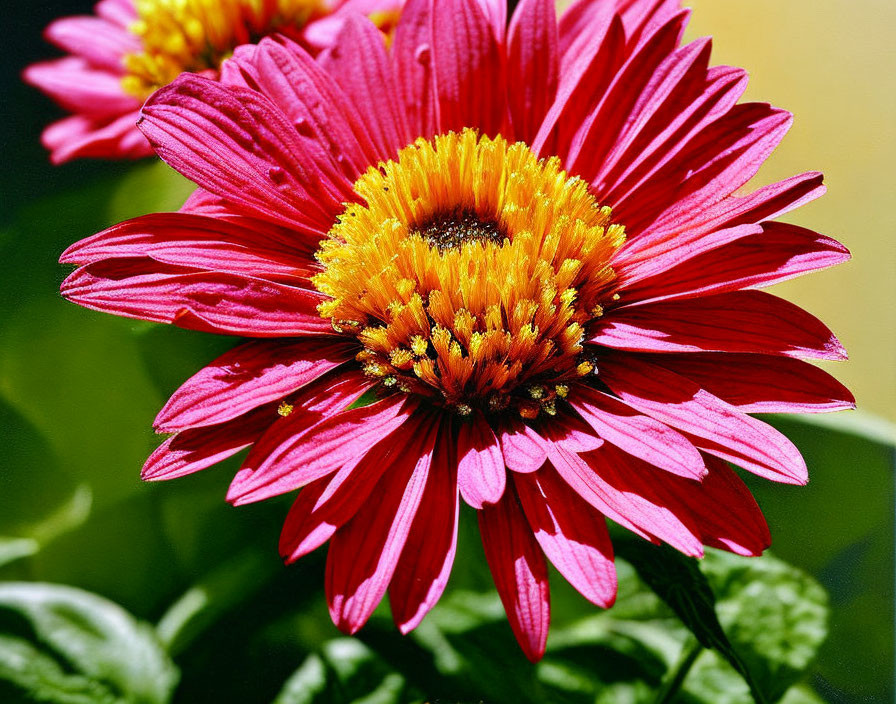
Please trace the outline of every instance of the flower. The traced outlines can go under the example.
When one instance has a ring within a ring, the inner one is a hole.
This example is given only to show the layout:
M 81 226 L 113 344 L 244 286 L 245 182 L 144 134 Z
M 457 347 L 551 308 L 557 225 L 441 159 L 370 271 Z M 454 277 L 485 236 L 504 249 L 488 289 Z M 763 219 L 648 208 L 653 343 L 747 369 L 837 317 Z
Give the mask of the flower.
M 222 61 L 243 44 L 250 43 L 275 32 L 288 36 L 312 51 L 328 47 L 349 12 L 366 12 L 385 31 L 391 30 L 403 0 L 100 0 L 95 7 L 95 16 L 78 16 L 59 19 L 47 26 L 45 37 L 70 55 L 29 66 L 24 73 L 24 80 L 42 90 L 72 115 L 53 123 L 43 132 L 42 141 L 56 164 L 79 158 L 137 159 L 153 154 L 150 145 L 136 127 L 140 108 L 147 97 L 185 71 L 216 77 Z
M 799 358 L 842 359 L 843 348 L 822 322 L 788 302 L 754 289 L 847 260 L 848 252 L 831 238 L 771 219 L 822 194 L 822 175 L 809 173 L 744 194 L 740 192 L 787 131 L 792 116 L 764 103 L 737 104 L 747 81 L 742 69 L 709 66 L 709 39 L 678 46 L 688 14 L 672 2 L 577 2 L 557 20 L 550 0 L 522 0 L 506 32 L 502 4 L 475 0 L 413 0 L 406 5 L 389 48 L 369 21 L 352 17 L 320 63 L 286 38 L 266 39 L 225 64 L 223 83 L 185 74 L 147 101 L 140 126 L 159 156 L 200 186 L 180 213 L 148 215 L 120 224 L 70 247 L 61 261 L 80 265 L 61 287 L 66 298 L 89 308 L 196 329 L 252 338 L 208 365 L 176 391 L 155 421 L 158 432 L 173 434 L 148 458 L 142 477 L 153 481 L 190 474 L 251 446 L 227 496 L 239 505 L 301 489 L 284 525 L 279 549 L 289 563 L 329 541 L 325 586 L 332 619 L 344 632 L 358 631 L 388 590 L 394 619 L 404 633 L 416 627 L 444 590 L 455 553 L 459 496 L 477 511 L 486 557 L 515 635 L 532 661 L 543 655 L 550 620 L 546 556 L 576 589 L 598 606 L 614 603 L 616 580 L 606 517 L 647 539 L 698 557 L 706 544 L 746 555 L 760 554 L 771 541 L 761 511 L 727 461 L 774 481 L 803 485 L 808 471 L 795 446 L 751 412 L 821 412 L 853 407 L 851 394 L 830 376 Z

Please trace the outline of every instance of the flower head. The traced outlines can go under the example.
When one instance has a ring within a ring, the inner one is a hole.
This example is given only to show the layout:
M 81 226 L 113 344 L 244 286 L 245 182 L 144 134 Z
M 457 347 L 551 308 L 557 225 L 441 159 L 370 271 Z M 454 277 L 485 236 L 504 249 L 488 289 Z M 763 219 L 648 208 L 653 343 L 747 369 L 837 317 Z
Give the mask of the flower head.
M 216 77 L 223 61 L 241 46 L 275 33 L 290 37 L 310 50 L 318 50 L 330 44 L 348 12 L 366 12 L 383 29 L 390 32 L 400 8 L 401 0 L 99 0 L 93 16 L 68 17 L 55 21 L 45 30 L 47 39 L 70 54 L 66 57 L 32 65 L 23 73 L 26 81 L 39 88 L 73 114 L 47 127 L 42 138 L 55 164 L 83 157 L 132 159 L 152 155 L 152 148 L 136 127 L 142 102 L 154 91 L 168 84 L 185 71 Z
M 742 195 L 740 191 L 781 139 L 791 115 L 764 104 L 736 104 L 746 84 L 741 69 L 708 66 L 709 41 L 678 46 L 687 15 L 675 2 L 576 3 L 557 20 L 550 0 L 522 0 L 506 32 L 501 3 L 484 0 L 412 0 L 403 12 L 390 47 L 369 21 L 352 17 L 319 63 L 287 38 L 266 39 L 225 63 L 222 82 L 184 75 L 147 101 L 140 127 L 163 159 L 201 186 L 180 213 L 150 215 L 117 225 L 68 249 L 62 260 L 81 266 L 62 285 L 66 297 L 92 309 L 249 338 L 183 384 L 157 417 L 157 430 L 172 433 L 142 470 L 146 479 L 168 479 L 203 469 L 250 446 L 227 499 L 238 505 L 301 489 L 282 530 L 280 552 L 290 562 L 329 541 L 326 590 L 334 623 L 349 633 L 361 628 L 388 589 L 395 623 L 405 632 L 417 626 L 445 588 L 454 557 L 459 497 L 477 510 L 486 556 L 514 632 L 529 659 L 543 654 L 550 617 L 545 555 L 586 598 L 603 607 L 613 604 L 616 582 L 606 517 L 646 539 L 699 556 L 705 544 L 755 556 L 769 545 L 768 527 L 750 494 L 726 461 L 774 481 L 804 484 L 807 469 L 794 445 L 748 412 L 825 411 L 852 407 L 849 391 L 800 357 L 842 359 L 843 349 L 824 324 L 792 304 L 754 289 L 848 259 L 846 249 L 826 236 L 770 220 L 823 193 L 820 174 L 810 173 Z M 372 391 L 375 402 L 355 404 Z

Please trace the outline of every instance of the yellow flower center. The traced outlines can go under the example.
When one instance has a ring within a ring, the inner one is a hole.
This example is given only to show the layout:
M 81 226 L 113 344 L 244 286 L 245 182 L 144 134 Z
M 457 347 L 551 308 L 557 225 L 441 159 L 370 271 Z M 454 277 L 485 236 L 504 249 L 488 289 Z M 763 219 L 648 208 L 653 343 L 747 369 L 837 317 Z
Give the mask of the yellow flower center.
M 363 349 L 357 356 L 367 374 L 390 388 L 423 396 L 466 415 L 475 407 L 491 413 L 508 409 L 528 418 L 554 411 L 554 400 L 569 393 L 569 381 L 590 373 L 594 367 L 582 347 L 588 322 L 600 317 L 611 296 L 615 274 L 607 262 L 625 238 L 623 226 L 610 223 L 610 208 L 599 206 L 582 180 L 564 173 L 557 158 L 539 160 L 524 143 L 510 144 L 500 136 L 491 139 L 468 130 L 418 141 L 400 151 L 397 159 L 370 169 L 353 185 L 362 202 L 348 205 L 316 255 L 324 270 L 312 279 L 317 289 L 331 297 L 318 311 L 340 331 L 355 334 Z
M 210 69 L 217 70 L 223 60 L 229 57 L 237 46 L 258 41 L 265 36 L 277 32 L 296 38 L 307 23 L 325 12 L 321 0 L 135 0 L 138 19 L 129 29 L 142 40 L 143 52 L 126 55 L 124 61 L 127 75 L 121 80 L 125 91 L 142 99 L 173 80 L 183 71 L 198 72 Z

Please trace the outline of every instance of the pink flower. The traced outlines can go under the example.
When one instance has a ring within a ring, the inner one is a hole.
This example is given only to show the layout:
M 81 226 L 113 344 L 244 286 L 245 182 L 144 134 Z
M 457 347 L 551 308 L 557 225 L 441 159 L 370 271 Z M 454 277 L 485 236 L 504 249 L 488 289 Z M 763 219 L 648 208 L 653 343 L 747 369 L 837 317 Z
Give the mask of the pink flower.
M 225 63 L 221 82 L 186 74 L 146 102 L 140 127 L 162 159 L 201 186 L 181 213 L 149 215 L 120 224 L 70 247 L 61 261 L 80 265 L 61 287 L 66 298 L 92 309 L 250 339 L 210 364 L 179 388 L 156 419 L 157 431 L 172 434 L 147 460 L 144 479 L 168 479 L 201 470 L 245 448 L 251 448 L 227 495 L 237 505 L 301 489 L 281 533 L 280 551 L 289 563 L 329 541 L 326 590 L 333 621 L 349 634 L 361 628 L 388 589 L 395 622 L 404 633 L 417 626 L 445 588 L 454 557 L 459 497 L 477 510 L 485 552 L 514 633 L 533 662 L 544 653 L 550 616 L 546 558 L 590 601 L 605 608 L 615 601 L 616 579 L 605 517 L 647 539 L 698 557 L 706 545 L 757 556 L 771 541 L 762 513 L 727 461 L 774 481 L 803 485 L 808 470 L 794 445 L 748 412 L 827 412 L 853 407 L 852 395 L 832 377 L 799 358 L 843 359 L 845 350 L 820 320 L 759 288 L 844 261 L 850 255 L 833 239 L 771 219 L 823 194 L 821 174 L 811 173 L 740 194 L 791 124 L 790 114 L 761 103 L 736 104 L 747 83 L 742 69 L 708 66 L 710 40 L 679 46 L 688 13 L 669 1 L 576 2 L 557 22 L 551 0 L 522 0 L 506 31 L 501 2 L 482 0 L 412 0 L 403 12 L 390 49 L 370 22 L 353 17 L 318 63 L 286 38 L 266 39 Z M 354 406 L 369 391 L 377 401 Z
M 100 0 L 95 7 L 95 16 L 76 16 L 56 20 L 46 28 L 45 38 L 70 55 L 29 66 L 24 73 L 24 80 L 40 89 L 73 115 L 49 125 L 41 139 L 56 164 L 79 158 L 134 159 L 152 155 L 152 148 L 136 127 L 142 102 L 156 89 L 170 82 L 184 70 L 216 76 L 221 62 L 239 46 L 276 32 L 289 36 L 310 50 L 318 50 L 332 42 L 348 13 L 361 12 L 370 15 L 383 30 L 390 31 L 403 0 L 267 0 L 262 3 L 245 0 Z

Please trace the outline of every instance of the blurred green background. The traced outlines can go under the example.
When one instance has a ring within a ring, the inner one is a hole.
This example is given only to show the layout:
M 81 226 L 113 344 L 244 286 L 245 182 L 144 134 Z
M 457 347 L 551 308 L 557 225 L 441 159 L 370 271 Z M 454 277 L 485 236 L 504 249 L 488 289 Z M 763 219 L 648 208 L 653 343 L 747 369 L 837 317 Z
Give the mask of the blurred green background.
M 275 545 L 288 500 L 233 510 L 222 501 L 235 463 L 166 485 L 141 485 L 138 469 L 156 442 L 150 422 L 173 388 L 233 343 L 229 340 L 104 316 L 64 303 L 57 291 L 65 272 L 56 259 L 66 245 L 126 217 L 180 205 L 190 186 L 157 162 L 129 165 L 82 162 L 51 168 L 37 140 L 55 109 L 43 96 L 21 84 L 17 75 L 28 62 L 53 55 L 39 34 L 53 17 L 90 10 L 91 2 L 13 2 L 4 5 L 9 31 L 3 43 L 0 139 L 6 157 L 0 185 L 0 581 L 26 580 L 74 585 L 115 601 L 140 619 L 154 623 L 181 672 L 176 702 L 271 701 L 291 673 L 313 652 L 331 672 L 339 647 L 368 668 L 370 690 L 396 674 L 367 652 L 344 645 L 325 613 L 322 550 L 287 569 L 280 566 Z M 896 332 L 892 191 L 896 105 L 891 83 L 896 6 L 888 0 L 835 1 L 698 0 L 688 36 L 715 36 L 714 62 L 745 66 L 753 75 L 748 98 L 773 102 L 796 113 L 795 127 L 759 178 L 765 182 L 814 168 L 825 171 L 829 194 L 789 219 L 838 237 L 855 255 L 849 264 L 782 285 L 782 293 L 828 321 L 850 350 L 851 361 L 832 370 L 855 391 L 862 411 L 818 419 L 772 419 L 805 452 L 813 480 L 805 489 L 751 482 L 773 529 L 775 554 L 811 573 L 829 591 L 831 632 L 806 680 L 828 702 L 893 701 L 893 430 L 887 420 L 896 420 L 893 352 Z M 461 639 L 486 665 L 518 673 L 518 689 L 465 690 L 460 675 L 445 689 L 457 698 L 538 702 L 525 677 L 573 679 L 555 663 L 534 670 L 523 661 L 498 610 L 471 515 L 464 515 L 465 529 L 445 608 L 415 640 L 399 638 L 381 613 L 360 636 L 408 680 L 428 682 L 418 654 L 427 638 L 456 644 L 446 623 L 466 623 L 451 608 L 477 614 L 475 633 Z M 553 648 L 567 648 L 580 619 L 597 611 L 560 584 L 554 594 Z M 623 618 L 641 597 L 640 585 L 611 612 L 594 618 Z M 22 623 L 5 621 L 0 608 L 0 676 L 3 664 L 3 633 L 22 633 Z M 686 695 L 680 701 L 745 702 L 743 690 L 727 698 Z M 438 671 L 452 667 L 443 642 Z M 582 668 L 607 676 L 598 658 Z M 622 562 L 622 575 L 638 581 Z M 588 657 L 605 652 L 591 644 Z

